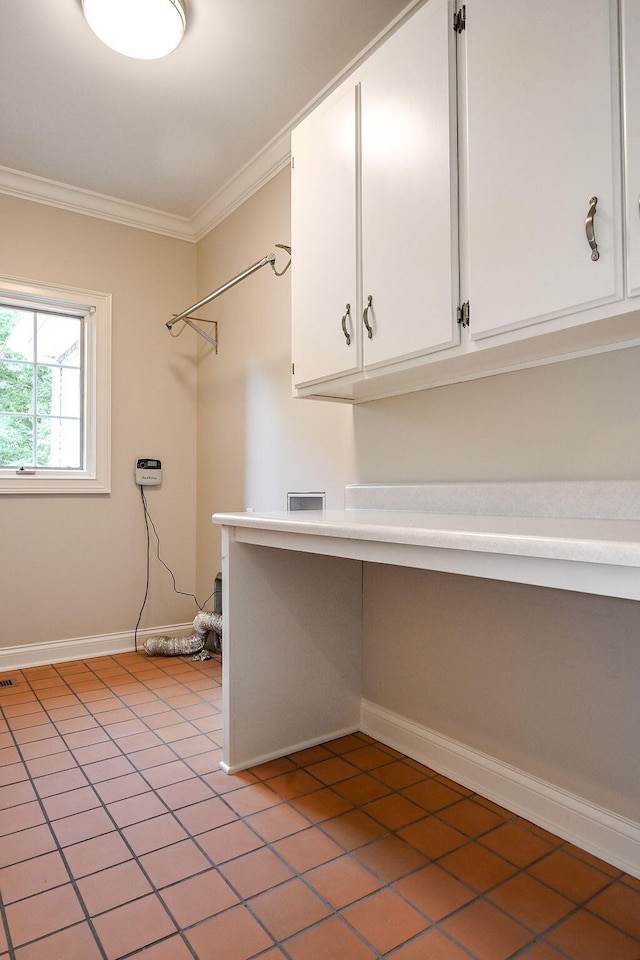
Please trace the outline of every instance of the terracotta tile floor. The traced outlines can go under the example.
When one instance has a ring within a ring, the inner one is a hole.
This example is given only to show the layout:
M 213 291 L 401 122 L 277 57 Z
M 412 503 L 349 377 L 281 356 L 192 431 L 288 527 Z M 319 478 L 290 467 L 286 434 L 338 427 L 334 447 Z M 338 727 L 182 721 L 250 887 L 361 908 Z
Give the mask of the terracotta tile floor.
M 229 777 L 217 769 L 221 753 L 221 665 L 217 660 L 155 659 L 134 653 L 1 674 L 15 684 L 0 691 L 0 960 L 118 960 L 131 957 L 155 960 L 369 960 L 381 957 L 411 960 L 640 960 L 640 882 L 359 733 Z

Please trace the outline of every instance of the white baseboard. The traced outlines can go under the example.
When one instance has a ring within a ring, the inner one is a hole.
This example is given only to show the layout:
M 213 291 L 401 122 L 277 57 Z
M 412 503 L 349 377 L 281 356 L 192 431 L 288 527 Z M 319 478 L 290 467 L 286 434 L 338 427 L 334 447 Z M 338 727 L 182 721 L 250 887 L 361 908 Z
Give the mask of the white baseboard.
M 134 630 L 119 633 L 20 645 L 10 647 L 0 648 L 0 671 L 5 671 L 110 655 L 133 651 L 135 647 Z M 161 635 L 176 636 L 188 634 L 193 631 L 193 623 L 160 626 L 137 631 L 139 650 L 143 641 L 149 637 Z
M 355 733 L 359 730 L 359 725 L 352 725 L 326 732 L 320 736 L 290 745 L 284 750 L 280 749 L 253 757 L 231 765 L 221 760 L 219 766 L 222 771 L 228 774 L 234 774 L 282 757 L 315 747 L 329 741 Z
M 502 762 L 382 707 L 363 699 L 361 706 L 361 730 L 367 734 L 536 824 L 631 875 L 640 879 L 640 824 L 622 817 L 508 764 Z

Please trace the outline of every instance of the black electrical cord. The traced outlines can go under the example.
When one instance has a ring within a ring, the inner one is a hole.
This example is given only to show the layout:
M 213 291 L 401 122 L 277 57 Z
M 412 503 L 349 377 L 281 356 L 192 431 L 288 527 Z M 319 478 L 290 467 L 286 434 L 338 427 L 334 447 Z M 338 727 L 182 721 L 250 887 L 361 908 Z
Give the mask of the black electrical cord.
M 147 602 L 150 583 L 150 552 L 151 548 L 150 525 L 153 530 L 157 543 L 156 555 L 158 560 L 171 576 L 174 592 L 179 595 L 192 598 L 201 612 L 215 593 L 215 588 L 201 605 L 194 594 L 179 590 L 173 572 L 160 555 L 160 539 L 152 517 L 149 511 L 143 484 L 140 488 L 145 525 L 147 546 L 146 551 L 146 578 L 144 598 L 139 613 L 134 633 L 134 648 L 138 653 L 138 632 L 143 612 Z
M 150 535 L 149 526 L 147 518 L 146 503 L 142 484 L 140 488 L 142 498 L 145 523 L 147 545 L 146 552 L 146 580 L 144 598 L 139 613 L 138 618 L 134 632 L 134 646 L 135 652 L 138 652 L 138 631 L 142 616 L 148 597 L 150 581 Z

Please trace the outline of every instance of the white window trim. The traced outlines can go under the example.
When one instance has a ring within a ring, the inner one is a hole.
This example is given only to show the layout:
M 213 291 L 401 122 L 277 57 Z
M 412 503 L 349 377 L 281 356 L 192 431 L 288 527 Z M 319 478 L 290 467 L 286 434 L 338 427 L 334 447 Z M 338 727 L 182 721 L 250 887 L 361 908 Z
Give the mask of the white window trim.
M 49 308 L 79 310 L 88 314 L 85 354 L 87 381 L 85 424 L 85 465 L 82 471 L 36 470 L 34 474 L 19 476 L 14 468 L 0 468 L 0 494 L 92 494 L 111 493 L 111 330 L 112 298 L 110 294 L 0 275 L 0 299 L 42 309 Z

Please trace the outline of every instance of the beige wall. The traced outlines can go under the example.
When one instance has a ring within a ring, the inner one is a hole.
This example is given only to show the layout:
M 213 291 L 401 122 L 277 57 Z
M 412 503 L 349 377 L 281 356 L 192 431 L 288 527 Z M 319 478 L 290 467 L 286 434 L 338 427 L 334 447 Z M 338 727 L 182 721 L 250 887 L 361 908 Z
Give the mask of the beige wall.
M 638 603 L 531 586 L 378 565 L 365 566 L 365 627 L 364 698 L 462 743 L 640 823 L 640 764 L 636 747 L 640 725 L 640 700 L 637 694 L 640 659 Z
M 176 574 L 180 588 L 192 591 L 195 585 L 194 531 L 195 477 L 195 351 L 191 338 L 170 339 L 163 322 L 173 313 L 188 305 L 195 295 L 196 257 L 195 245 L 0 194 L 0 272 L 6 275 L 109 292 L 113 295 L 112 362 L 112 492 L 108 496 L 0 496 L 0 584 L 1 598 L 0 643 L 1 647 L 133 631 L 144 595 L 146 540 L 139 489 L 132 480 L 137 456 L 159 457 L 163 462 L 163 486 L 148 490 L 149 507 L 162 540 L 162 554 Z M 174 594 L 168 575 L 152 562 L 152 587 L 141 627 L 180 623 L 193 619 L 194 604 Z
M 640 348 L 636 347 L 438 388 L 358 406 L 354 410 L 357 480 L 383 482 L 417 480 L 461 480 L 640 479 Z
M 637 679 L 640 675 L 640 603 L 441 574 L 371 566 L 366 573 L 365 698 L 640 823 L 640 759 L 635 746 L 640 725 Z M 631 348 L 366 404 L 353 409 L 357 478 L 360 482 L 586 479 L 640 479 L 640 348 Z
M 252 509 L 257 511 L 286 509 L 287 491 L 325 490 L 329 507 L 343 507 L 345 484 L 353 479 L 352 407 L 340 404 L 302 402 L 291 397 L 290 356 L 290 272 L 277 279 L 267 265 L 200 311 L 202 316 L 219 321 L 219 355 L 202 340 L 198 351 L 198 507 L 197 514 L 199 591 L 204 595 L 213 589 L 213 579 L 219 568 L 219 528 L 210 524 L 213 512 Z M 287 170 L 270 181 L 199 244 L 198 270 L 199 296 L 204 296 L 260 259 L 278 243 L 290 244 L 290 182 Z M 288 258 L 284 252 L 278 252 L 277 268 L 282 269 Z

